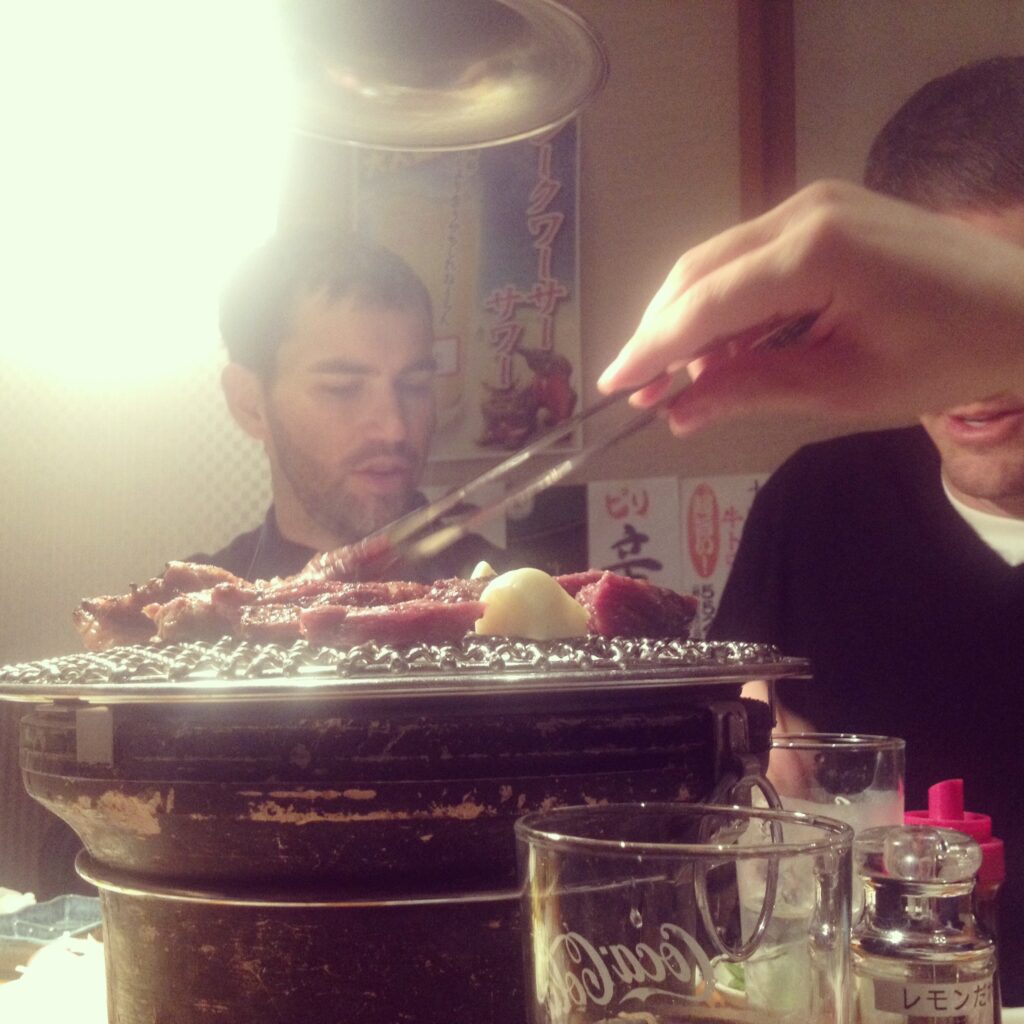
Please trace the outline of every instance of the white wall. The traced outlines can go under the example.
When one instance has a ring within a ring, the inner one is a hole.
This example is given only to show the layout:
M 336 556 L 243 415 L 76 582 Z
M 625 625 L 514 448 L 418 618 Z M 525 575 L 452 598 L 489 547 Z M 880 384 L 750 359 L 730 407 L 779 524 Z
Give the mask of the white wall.
M 0 382 L 4 398 L 0 413 L 0 478 L 3 482 L 0 576 L 0 663 L 33 659 L 79 649 L 78 639 L 71 625 L 71 611 L 82 596 L 125 591 L 130 581 L 140 581 L 158 573 L 166 560 L 213 549 L 257 520 L 269 496 L 260 455 L 228 418 L 218 388 L 219 354 L 214 349 L 209 360 L 161 386 L 152 385 L 127 393 L 120 387 L 41 378 L 24 369 L 9 350 L 0 362 Z
M 797 173 L 799 185 L 821 177 L 838 176 L 860 181 L 865 157 L 875 134 L 910 94 L 932 78 L 976 59 L 1024 52 L 1024 0 L 795 0 Z

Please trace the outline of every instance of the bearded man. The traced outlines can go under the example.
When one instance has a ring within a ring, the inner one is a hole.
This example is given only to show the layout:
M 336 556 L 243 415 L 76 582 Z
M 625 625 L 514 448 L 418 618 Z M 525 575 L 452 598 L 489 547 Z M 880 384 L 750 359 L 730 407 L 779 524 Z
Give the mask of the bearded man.
M 359 540 L 425 501 L 416 489 L 424 468 L 435 423 L 432 303 L 426 287 L 404 260 L 383 247 L 358 238 L 307 228 L 282 229 L 250 258 L 224 293 L 219 324 L 229 359 L 221 380 L 231 415 L 247 434 L 262 443 L 269 465 L 274 500 L 262 524 L 212 555 L 195 555 L 189 560 L 218 565 L 246 578 L 268 578 L 296 574 L 314 554 Z M 425 581 L 467 574 L 479 560 L 501 561 L 501 551 L 472 534 L 431 560 L 412 566 L 394 566 L 392 576 Z

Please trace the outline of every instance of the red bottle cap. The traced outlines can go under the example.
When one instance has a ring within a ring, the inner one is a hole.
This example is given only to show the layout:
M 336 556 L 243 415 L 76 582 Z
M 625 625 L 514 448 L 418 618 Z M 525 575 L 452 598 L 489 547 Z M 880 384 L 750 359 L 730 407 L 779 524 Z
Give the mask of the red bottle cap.
M 928 789 L 928 811 L 905 811 L 905 824 L 926 825 L 957 830 L 970 836 L 978 842 L 982 850 L 982 865 L 977 876 L 978 882 L 985 885 L 1000 884 L 1005 878 L 1005 861 L 1003 840 L 992 836 L 992 821 L 990 816 L 964 810 L 964 784 L 962 779 L 953 779 L 939 782 Z

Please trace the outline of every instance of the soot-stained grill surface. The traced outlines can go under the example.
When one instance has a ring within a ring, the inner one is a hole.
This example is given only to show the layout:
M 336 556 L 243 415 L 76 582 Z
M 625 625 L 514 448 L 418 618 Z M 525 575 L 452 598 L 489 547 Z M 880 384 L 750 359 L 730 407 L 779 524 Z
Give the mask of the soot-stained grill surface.
M 509 885 L 515 874 L 511 821 L 524 812 L 553 804 L 633 800 L 699 800 L 708 797 L 722 769 L 715 720 L 730 703 L 743 706 L 750 749 L 766 755 L 771 727 L 764 704 L 737 700 L 745 679 L 805 674 L 806 665 L 765 646 L 595 638 L 547 643 L 468 638 L 462 644 L 399 648 L 370 644 L 348 649 L 222 643 L 129 647 L 0 670 L 0 696 L 46 702 L 26 716 L 21 727 L 21 764 L 29 792 L 72 825 L 98 863 L 155 877 L 201 881 L 310 880 L 363 885 L 442 885 L 471 876 Z

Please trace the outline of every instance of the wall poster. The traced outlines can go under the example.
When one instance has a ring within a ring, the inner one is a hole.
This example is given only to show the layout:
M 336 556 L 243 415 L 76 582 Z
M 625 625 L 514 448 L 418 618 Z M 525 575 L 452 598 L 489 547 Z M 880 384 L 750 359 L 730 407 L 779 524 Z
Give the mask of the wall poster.
M 354 228 L 400 253 L 424 279 L 432 295 L 435 309 L 438 421 L 431 459 L 439 461 L 504 455 L 572 414 L 577 403 L 580 362 L 578 263 L 578 151 L 576 122 L 571 122 L 552 135 L 480 150 L 434 153 L 355 151 Z M 579 437 L 567 435 L 565 448 L 579 447 Z
M 681 567 L 679 519 L 680 482 L 675 476 L 640 479 L 592 482 L 587 485 L 589 565 L 674 589 L 680 589 Z
M 738 549 L 743 527 L 757 492 L 767 479 L 769 474 L 749 474 L 684 479 L 680 481 L 681 543 L 683 554 L 683 592 L 688 592 L 698 599 L 698 612 L 691 629 L 692 639 L 703 639 L 718 607 L 719 601 Z

